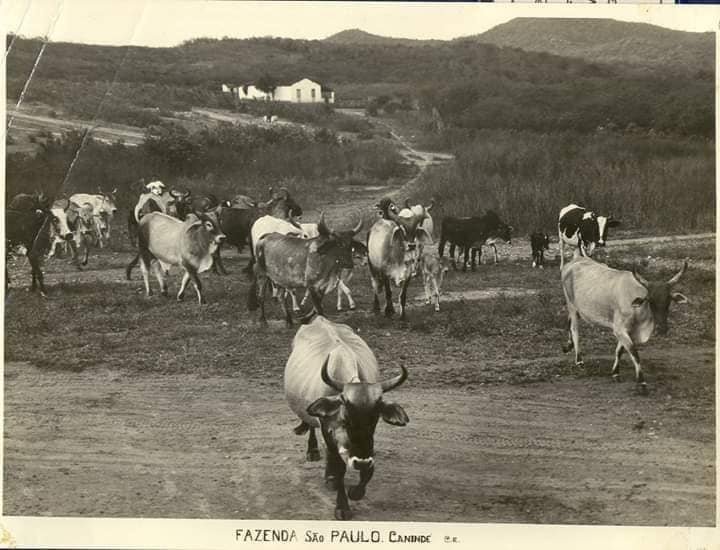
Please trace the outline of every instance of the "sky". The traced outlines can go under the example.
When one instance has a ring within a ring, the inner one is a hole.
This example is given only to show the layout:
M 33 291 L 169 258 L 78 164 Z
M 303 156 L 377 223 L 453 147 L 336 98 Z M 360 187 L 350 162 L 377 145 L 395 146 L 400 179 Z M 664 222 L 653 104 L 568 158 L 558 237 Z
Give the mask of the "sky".
M 562 0 L 557 3 L 535 4 L 530 0 L 526 2 L 485 4 L 470 3 L 336 2 L 272 2 L 173 0 L 0 0 L 0 19 L 6 31 L 29 37 L 46 36 L 53 41 L 116 45 L 173 46 L 185 40 L 200 37 L 227 37 L 276 36 L 294 38 L 321 39 L 345 29 L 356 28 L 384 36 L 445 39 L 480 33 L 496 25 L 516 17 L 607 17 L 627 21 L 640 21 L 680 30 L 711 32 L 720 20 L 720 6 L 681 6 L 619 1 L 617 5 L 579 3 L 567 4 Z

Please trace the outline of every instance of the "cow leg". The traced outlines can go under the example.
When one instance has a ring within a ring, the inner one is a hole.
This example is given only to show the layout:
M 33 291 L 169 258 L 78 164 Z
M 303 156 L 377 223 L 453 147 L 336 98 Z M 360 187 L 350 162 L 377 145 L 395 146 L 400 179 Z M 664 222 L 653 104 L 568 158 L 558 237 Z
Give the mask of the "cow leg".
M 314 427 L 310 427 L 309 429 L 308 444 L 306 456 L 307 460 L 311 462 L 315 461 L 319 461 L 321 458 L 320 453 L 318 448 L 318 444 L 316 436 L 316 432 Z
M 382 283 L 381 280 L 374 275 L 371 269 L 371 284 L 373 291 L 373 313 L 380 313 L 380 305 L 379 298 L 380 288 Z
M 82 240 L 84 245 L 84 255 L 83 259 L 81 263 L 83 266 L 87 265 L 89 257 L 90 242 L 90 238 L 89 236 L 85 236 Z
M 163 271 L 161 267 L 157 261 L 153 266 L 153 270 L 154 272 L 160 288 L 161 295 L 167 297 L 168 295 L 168 288 L 167 283 L 165 279 Z
M 463 255 L 464 261 L 462 269 L 463 272 L 467 271 L 467 265 L 469 261 L 470 249 L 469 245 L 468 247 L 464 247 L 464 250 Z
M 451 260 L 451 264 L 454 270 L 457 270 L 456 253 L 455 255 L 456 249 L 455 243 L 451 243 L 449 249 L 449 256 Z M 442 258 L 442 253 L 441 256 Z
M 360 470 L 360 479 L 357 485 L 348 487 L 347 492 L 348 497 L 352 500 L 361 500 L 365 496 L 366 488 L 374 473 L 374 466 L 371 465 L 366 468 Z
M 563 346 L 563 352 L 567 353 L 569 351 L 573 349 L 575 350 L 575 364 L 579 367 L 584 365 L 579 345 L 579 316 L 576 311 L 573 310 L 568 312 L 569 324 L 569 338 L 567 344 Z
M 621 357 L 625 350 L 624 346 L 618 341 L 615 352 L 615 358 L 612 369 L 612 376 L 614 381 L 620 382 L 619 369 L 619 364 Z
M 435 307 L 435 311 L 438 312 L 440 311 L 439 300 L 440 294 L 440 290 L 438 284 L 437 279 L 434 275 L 431 279 L 432 284 L 433 284 L 435 300 L 436 300 Z
M 327 449 L 325 475 L 325 479 L 327 487 L 337 491 L 335 514 L 336 520 L 347 520 L 351 519 L 351 513 L 348 502 L 344 484 L 344 478 L 346 471 L 346 465 L 339 455 L 338 450 L 332 439 L 326 431 L 322 430 Z
M 138 256 L 142 274 L 146 293 L 146 296 L 149 297 L 153 295 L 149 282 L 149 269 L 150 259 L 145 253 L 144 255 L 142 251 Z M 129 279 L 129 273 L 130 267 L 129 265 L 127 271 L 126 269 L 126 274 Z
M 34 292 L 37 283 L 41 296 L 46 297 L 46 290 L 44 284 L 44 277 L 41 265 L 41 255 L 31 254 L 28 258 L 31 268 L 32 279 L 31 288 Z
M 292 310 L 295 312 L 300 312 L 300 306 L 297 301 L 296 297 L 293 290 L 288 290 L 287 292 L 289 293 L 292 303 Z M 306 294 L 307 296 L 307 292 L 306 290 Z
M 300 303 L 300 307 L 304 307 L 308 300 L 310 296 L 309 290 L 306 287 L 306 290 L 302 299 Z
M 481 252 L 482 248 L 470 248 L 471 253 L 470 255 L 471 261 L 470 259 L 471 265 L 471 271 L 475 271 L 476 269 L 476 260 L 478 256 L 478 251 L 480 252 L 479 257 L 479 261 L 481 261 L 482 256 Z
M 187 274 L 188 272 L 195 288 L 198 300 L 198 304 L 202 305 L 206 303 L 206 301 L 202 293 L 202 284 L 196 270 L 189 266 L 185 266 L 186 272 Z
M 400 296 L 401 320 L 406 320 L 405 310 L 406 312 L 406 301 L 407 289 L 410 283 L 410 277 L 405 281 L 404 281 L 401 289 Z
M 385 315 L 390 318 L 395 312 L 395 310 L 392 301 L 392 294 L 389 277 L 384 277 L 383 281 L 385 293 L 386 306 L 385 307 Z
M 229 274 L 225 268 L 221 258 L 221 243 L 213 254 L 213 264 L 212 269 L 213 273 L 224 275 Z
M 628 352 L 635 367 L 636 380 L 638 392 L 644 395 L 647 395 L 647 385 L 645 381 L 640 362 L 639 354 L 629 335 L 624 331 L 617 331 L 615 334 L 618 339 L 618 343 L 622 345 Z
M 423 276 L 423 280 L 425 296 L 425 302 L 428 306 L 431 302 L 430 283 L 430 276 L 428 273 L 424 273 Z
M 291 313 L 287 306 L 287 299 L 289 294 L 293 298 L 294 303 L 294 296 L 292 292 L 288 290 L 284 290 L 280 295 L 279 303 L 284 314 L 287 328 L 291 328 L 293 326 Z
M 494 243 L 490 246 L 492 246 L 494 254 L 494 264 L 498 264 L 498 255 L 496 246 Z
M 259 322 L 264 325 L 267 325 L 267 322 L 265 308 L 265 299 L 270 281 L 267 277 L 263 277 L 261 285 L 260 283 L 257 290 L 259 302 L 260 314 Z
M 319 315 L 324 316 L 324 311 L 322 305 L 322 298 L 325 293 L 320 293 L 315 289 L 311 287 L 308 287 L 308 292 L 310 293 L 310 297 L 316 312 Z
M 558 233 L 560 260 L 560 267 L 562 271 L 562 269 L 564 265 L 564 242 L 562 236 L 562 232 L 558 224 Z

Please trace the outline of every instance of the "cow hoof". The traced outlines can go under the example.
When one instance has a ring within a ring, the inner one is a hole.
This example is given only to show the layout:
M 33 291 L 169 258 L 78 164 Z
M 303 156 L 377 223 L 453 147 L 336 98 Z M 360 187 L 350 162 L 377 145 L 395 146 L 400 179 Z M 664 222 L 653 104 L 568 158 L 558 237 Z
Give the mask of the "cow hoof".
M 621 382 L 621 378 L 619 374 L 613 374 L 612 376 L 612 380 L 617 383 L 619 383 Z
M 347 493 L 349 499 L 356 501 L 361 500 L 365 496 L 366 490 L 365 486 L 361 486 L 352 486 L 348 488 Z
M 580 368 L 584 367 L 584 361 L 582 360 L 578 360 L 580 361 L 576 361 L 575 364 L 576 367 Z
M 338 312 L 342 312 L 343 310 L 342 306 L 338 306 L 337 309 Z
M 638 394 L 641 395 L 646 396 L 648 395 L 648 391 L 647 384 L 643 382 L 643 383 L 638 384 L 637 389 Z
M 389 318 L 393 316 L 395 313 L 394 309 L 386 309 L 385 312 L 385 316 Z
M 326 477 L 325 480 L 326 487 L 330 490 L 336 491 L 338 488 L 338 484 L 337 479 L 333 476 L 329 476 L 331 477 Z
M 356 310 L 356 305 L 354 304 L 350 306 L 349 305 L 349 309 L 352 311 Z
M 438 312 L 440 311 L 440 307 L 439 306 L 435 306 L 434 310 L 436 311 L 434 312 Z
M 339 520 L 344 521 L 352 519 L 352 512 L 348 509 L 344 509 L 336 508 L 335 511 L 335 516 L 336 520 Z
M 544 269 L 544 266 L 542 265 L 539 266 L 540 269 Z
M 313 462 L 318 461 L 322 458 L 318 449 L 313 449 L 306 452 L 306 458 L 308 462 Z

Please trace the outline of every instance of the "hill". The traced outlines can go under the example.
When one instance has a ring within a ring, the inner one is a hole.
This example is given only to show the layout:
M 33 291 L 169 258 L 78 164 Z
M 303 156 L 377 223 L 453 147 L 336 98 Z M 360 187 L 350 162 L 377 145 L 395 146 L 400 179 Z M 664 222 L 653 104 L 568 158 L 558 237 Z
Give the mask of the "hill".
M 360 29 L 348 29 L 332 35 L 324 39 L 325 42 L 336 44 L 357 45 L 383 45 L 424 46 L 442 43 L 444 41 L 438 40 L 427 40 L 389 37 L 369 33 Z
M 673 71 L 681 74 L 710 80 L 714 80 L 715 54 L 715 39 L 713 33 L 695 33 L 672 30 L 644 23 L 632 23 L 606 19 L 517 18 L 493 28 L 484 33 L 462 39 L 488 44 L 517 48 L 532 52 L 542 52 L 569 57 L 580 58 L 593 62 L 612 65 L 625 64 L 657 72 Z

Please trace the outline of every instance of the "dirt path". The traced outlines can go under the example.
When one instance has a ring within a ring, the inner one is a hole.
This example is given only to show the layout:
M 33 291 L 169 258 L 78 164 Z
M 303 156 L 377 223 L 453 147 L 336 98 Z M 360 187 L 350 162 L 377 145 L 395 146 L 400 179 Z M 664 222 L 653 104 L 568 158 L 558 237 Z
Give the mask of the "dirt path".
M 8 109 L 7 116 L 10 121 L 9 130 L 16 129 L 22 131 L 32 131 L 49 130 L 57 132 L 72 130 L 89 130 L 94 138 L 102 141 L 111 142 L 122 140 L 128 145 L 138 145 L 144 141 L 144 134 L 143 129 L 114 124 L 97 124 L 85 121 L 65 119 L 57 119 L 45 116 L 28 114 L 14 109 Z
M 519 386 L 489 386 L 473 393 L 408 386 L 393 396 L 407 410 L 412 422 L 402 429 L 380 424 L 376 440 L 378 467 L 366 500 L 353 504 L 357 520 L 647 524 L 709 525 L 714 519 L 714 457 L 711 446 L 699 444 L 696 439 L 713 439 L 712 421 L 689 441 L 682 430 L 688 415 L 660 395 L 644 400 L 628 399 L 632 384 L 616 385 L 603 377 Z M 332 519 L 333 494 L 322 486 L 322 464 L 304 462 L 305 439 L 291 434 L 294 423 L 276 379 L 261 385 L 237 372 L 235 377 L 144 376 L 126 377 L 108 370 L 54 375 L 25 363 L 6 364 L 5 514 L 18 515 L 305 519 Z M 675 355 L 686 360 L 689 352 L 699 365 L 712 361 L 712 351 L 680 350 Z

